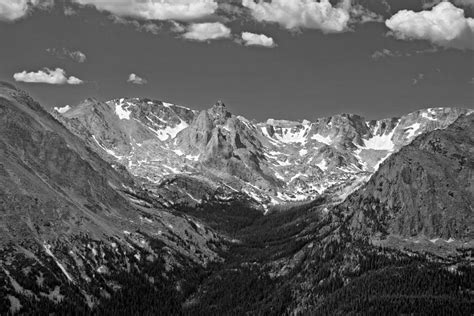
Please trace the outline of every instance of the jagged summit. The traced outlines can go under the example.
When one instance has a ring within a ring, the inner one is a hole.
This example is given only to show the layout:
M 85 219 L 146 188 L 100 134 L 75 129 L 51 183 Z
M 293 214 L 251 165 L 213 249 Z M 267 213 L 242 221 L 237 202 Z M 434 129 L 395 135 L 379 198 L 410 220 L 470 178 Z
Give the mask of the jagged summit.
M 225 105 L 222 100 L 218 100 L 214 105 L 213 107 L 224 107 L 225 109 Z
M 218 100 L 212 107 L 212 108 L 208 110 L 208 113 L 210 117 L 214 122 L 214 124 L 225 124 L 226 120 L 232 116 L 233 115 L 229 112 L 228 112 L 226 107 L 224 103 L 220 100 Z

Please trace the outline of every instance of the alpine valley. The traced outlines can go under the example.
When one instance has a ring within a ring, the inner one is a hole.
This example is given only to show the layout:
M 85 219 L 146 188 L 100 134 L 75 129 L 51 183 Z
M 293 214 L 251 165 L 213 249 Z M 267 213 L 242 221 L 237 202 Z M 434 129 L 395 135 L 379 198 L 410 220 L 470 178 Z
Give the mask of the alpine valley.
M 121 98 L 105 102 L 90 98 L 72 107 L 56 108 L 49 112 L 27 94 L 8 83 L 1 83 L 0 96 L 0 314 L 11 314 L 210 315 L 275 315 L 418 314 L 471 315 L 474 310 L 474 268 L 472 254 L 474 243 L 474 110 L 451 107 L 425 109 L 394 118 L 370 120 L 355 114 L 343 114 L 297 122 L 271 119 L 260 123 L 230 113 L 221 100 L 205 111 L 196 111 L 184 106 L 142 98 Z

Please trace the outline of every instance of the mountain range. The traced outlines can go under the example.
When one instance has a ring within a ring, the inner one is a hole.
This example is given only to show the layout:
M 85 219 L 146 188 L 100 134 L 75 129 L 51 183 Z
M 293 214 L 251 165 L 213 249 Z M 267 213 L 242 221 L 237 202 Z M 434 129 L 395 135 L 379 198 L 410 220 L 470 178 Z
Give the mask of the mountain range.
M 423 133 L 447 127 L 462 114 L 470 113 L 470 110 L 451 108 L 437 108 L 422 110 L 397 118 L 369 120 L 357 115 L 345 114 L 309 121 L 296 122 L 270 119 L 263 123 L 249 121 L 243 117 L 232 115 L 221 101 L 207 110 L 196 112 L 185 107 L 154 100 L 131 98 L 105 102 L 89 99 L 61 114 L 56 111 L 55 116 L 71 130 L 108 159 L 126 166 L 133 175 L 151 183 L 158 184 L 165 179 L 182 175 L 190 177 L 203 177 L 230 192 L 234 190 L 245 192 L 266 210 L 273 205 L 294 201 L 307 201 L 325 192 L 344 195 L 353 188 L 353 183 L 369 177 L 387 157 L 409 143 L 417 136 Z M 194 200 L 201 200 L 204 196 L 200 194 Z
M 122 98 L 104 102 L 90 98 L 75 106 L 47 111 L 25 92 L 5 82 L 0 85 L 0 237 L 0 313 L 196 314 L 337 314 L 358 313 L 381 314 L 471 314 L 473 306 L 472 281 L 473 218 L 474 121 L 473 110 L 450 107 L 420 110 L 397 118 L 369 120 L 352 113 L 297 122 L 271 119 L 259 123 L 230 113 L 221 100 L 207 110 L 200 111 L 160 101 L 141 98 Z

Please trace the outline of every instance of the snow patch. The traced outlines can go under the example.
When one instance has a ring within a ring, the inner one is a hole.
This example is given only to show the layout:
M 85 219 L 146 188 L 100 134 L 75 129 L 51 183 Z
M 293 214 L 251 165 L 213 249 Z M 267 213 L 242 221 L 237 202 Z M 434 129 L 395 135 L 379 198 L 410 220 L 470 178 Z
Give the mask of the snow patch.
M 114 156 L 115 158 L 119 159 L 123 158 L 122 156 L 118 156 L 115 152 L 109 149 L 108 149 L 99 143 L 95 136 L 96 135 L 92 135 L 92 137 L 99 147 L 105 151 L 110 155 Z
M 200 156 L 200 154 L 196 155 L 192 156 L 194 155 L 186 155 L 185 157 L 187 160 L 198 161 L 198 160 Z
M 417 132 L 421 125 L 420 123 L 414 123 L 413 125 L 409 126 L 405 129 L 405 131 L 407 134 L 407 138 L 414 138 L 412 137 L 416 136 L 416 132 Z
M 430 109 L 428 109 L 428 113 L 424 112 L 421 115 L 421 117 L 425 118 L 432 121 L 437 121 L 437 119 L 432 117 L 433 116 L 437 113 L 434 110 Z
M 289 166 L 292 164 L 288 161 L 283 161 L 277 160 L 276 162 L 281 166 Z
M 173 173 L 178 174 L 176 173 L 181 173 L 179 172 L 181 171 L 173 167 L 163 164 L 163 168 L 164 167 L 168 169 Z
M 326 171 L 328 167 L 327 166 L 327 162 L 324 158 L 322 161 L 315 165 L 318 166 L 322 171 Z
M 44 243 L 43 246 L 47 254 L 52 257 L 58 266 L 67 278 L 69 281 L 74 282 L 72 278 L 69 274 L 65 268 L 57 259 L 54 255 L 51 250 L 51 245 Z
M 63 107 L 54 107 L 54 110 L 59 113 L 62 114 L 63 114 L 70 110 L 72 108 L 68 105 L 67 105 Z
M 364 147 L 368 149 L 381 150 L 386 150 L 393 151 L 395 146 L 395 145 L 392 140 L 392 138 L 394 134 L 396 128 L 394 128 L 390 133 L 381 135 L 376 135 L 371 138 L 367 140 L 363 138 L 364 146 Z
M 119 103 L 115 105 L 115 112 L 120 119 L 123 120 L 123 119 L 130 120 L 130 117 L 131 111 L 128 110 L 123 108 L 123 100 L 125 99 L 120 99 L 120 101 Z
M 276 139 L 284 143 L 306 143 L 308 131 L 310 127 L 309 125 L 303 125 L 303 127 L 301 127 L 281 128 L 281 136 L 279 133 L 275 133 L 274 135 Z M 296 128 L 296 131 L 293 130 Z
M 331 137 L 327 136 L 326 137 L 319 134 L 315 134 L 310 138 L 317 141 L 323 143 L 327 145 L 331 145 L 332 144 L 332 140 Z
M 173 150 L 174 153 L 179 156 L 183 156 L 185 154 L 179 149 L 175 149 L 177 150 Z
M 381 163 L 382 164 L 391 154 L 391 152 L 388 152 L 386 156 L 380 159 L 374 167 L 374 171 L 377 171 Z
M 203 203 L 202 202 L 202 200 L 200 199 L 198 199 L 191 195 L 190 193 L 186 192 L 187 195 L 195 202 L 199 204 Z
M 302 173 L 298 173 L 292 177 L 289 182 L 291 182 L 297 178 L 303 175 Z
M 175 138 L 178 133 L 189 126 L 188 125 L 185 121 L 181 121 L 180 123 L 173 127 L 168 126 L 163 129 L 160 129 L 156 130 L 152 128 L 148 127 L 152 132 L 154 132 L 161 141 L 165 141 L 171 138 L 171 139 Z
M 285 178 L 277 172 L 275 171 L 274 173 L 275 177 L 283 181 L 285 180 Z

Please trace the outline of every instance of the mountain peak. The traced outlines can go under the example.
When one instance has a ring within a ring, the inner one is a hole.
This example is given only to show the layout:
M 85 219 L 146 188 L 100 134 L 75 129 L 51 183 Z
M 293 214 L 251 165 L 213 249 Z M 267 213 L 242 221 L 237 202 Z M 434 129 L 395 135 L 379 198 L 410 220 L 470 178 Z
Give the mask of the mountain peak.
M 223 101 L 219 100 L 215 103 L 214 107 L 224 107 L 225 109 L 225 103 L 224 105 Z
M 213 120 L 216 124 L 224 124 L 226 120 L 232 116 L 233 115 L 229 112 L 228 112 L 226 107 L 224 103 L 220 100 L 218 100 L 212 107 L 208 112 L 208 113 Z

